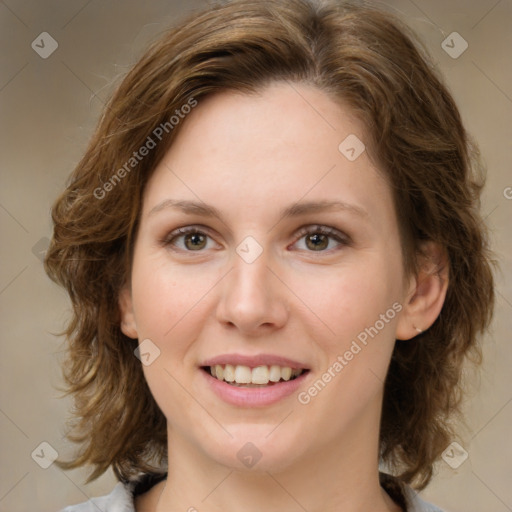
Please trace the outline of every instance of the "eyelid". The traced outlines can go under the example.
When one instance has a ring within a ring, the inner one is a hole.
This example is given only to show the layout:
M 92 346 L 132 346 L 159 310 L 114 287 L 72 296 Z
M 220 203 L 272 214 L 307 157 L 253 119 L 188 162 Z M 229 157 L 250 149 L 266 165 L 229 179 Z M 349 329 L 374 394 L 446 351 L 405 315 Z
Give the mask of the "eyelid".
M 308 234 L 317 232 L 339 238 L 342 241 L 346 243 L 351 243 L 351 238 L 347 234 L 335 228 L 328 226 L 320 224 L 314 224 L 312 225 L 308 225 L 300 228 L 296 235 L 296 236 L 301 237 Z
M 164 240 L 169 240 L 175 237 L 192 232 L 193 233 L 197 232 L 203 234 L 211 234 L 211 229 L 205 226 L 201 225 L 188 225 L 177 228 L 173 230 L 169 233 L 164 236 Z

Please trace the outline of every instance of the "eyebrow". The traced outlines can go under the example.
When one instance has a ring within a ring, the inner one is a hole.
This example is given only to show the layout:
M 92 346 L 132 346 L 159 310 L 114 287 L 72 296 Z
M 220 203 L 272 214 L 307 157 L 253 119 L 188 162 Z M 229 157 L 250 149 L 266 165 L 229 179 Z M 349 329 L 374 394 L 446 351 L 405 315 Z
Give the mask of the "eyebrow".
M 340 201 L 314 201 L 308 202 L 295 203 L 281 210 L 279 216 L 281 218 L 292 217 L 313 213 L 317 213 L 331 211 L 346 211 L 361 217 L 368 217 L 368 213 L 362 208 L 358 206 Z M 215 217 L 224 222 L 222 215 L 219 210 L 212 206 L 204 203 L 187 200 L 166 199 L 151 209 L 148 216 L 152 216 L 159 212 L 170 208 L 179 210 L 185 214 L 196 215 L 210 218 Z

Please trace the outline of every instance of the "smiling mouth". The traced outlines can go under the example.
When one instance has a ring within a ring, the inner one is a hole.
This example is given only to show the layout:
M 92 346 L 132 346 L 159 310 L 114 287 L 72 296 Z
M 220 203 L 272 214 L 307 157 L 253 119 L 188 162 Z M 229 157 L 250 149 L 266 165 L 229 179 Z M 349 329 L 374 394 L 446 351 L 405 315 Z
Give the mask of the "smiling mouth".
M 264 387 L 274 385 L 283 382 L 287 382 L 297 378 L 310 370 L 274 365 L 269 366 L 265 365 L 254 367 L 242 365 L 236 365 L 224 364 L 226 365 L 203 366 L 202 369 L 216 379 L 236 387 Z

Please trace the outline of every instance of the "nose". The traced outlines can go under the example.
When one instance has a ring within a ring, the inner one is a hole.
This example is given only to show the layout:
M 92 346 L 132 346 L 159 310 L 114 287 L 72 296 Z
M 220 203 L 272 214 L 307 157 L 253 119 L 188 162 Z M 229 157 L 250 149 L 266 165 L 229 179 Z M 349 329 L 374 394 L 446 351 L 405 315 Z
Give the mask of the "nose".
M 223 280 L 220 298 L 217 309 L 217 319 L 228 328 L 236 328 L 245 335 L 254 336 L 261 334 L 266 334 L 285 325 L 288 317 L 288 306 L 286 288 L 276 271 L 270 268 L 264 251 L 254 262 L 248 263 L 236 254 L 234 256 L 234 267 Z

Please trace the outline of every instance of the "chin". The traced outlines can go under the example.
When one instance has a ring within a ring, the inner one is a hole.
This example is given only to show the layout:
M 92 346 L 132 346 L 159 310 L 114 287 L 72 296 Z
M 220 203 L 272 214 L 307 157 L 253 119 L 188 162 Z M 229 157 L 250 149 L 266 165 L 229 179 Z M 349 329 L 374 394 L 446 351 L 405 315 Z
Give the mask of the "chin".
M 226 437 L 222 443 L 218 438 L 213 446 L 203 446 L 204 452 L 214 461 L 231 469 L 250 472 L 268 472 L 275 473 L 284 471 L 297 463 L 304 453 L 305 443 L 282 426 L 269 428 L 269 425 L 253 425 L 241 424 L 235 429 L 227 429 L 233 434 L 233 438 Z M 278 428 L 282 428 L 281 433 L 276 432 Z M 272 429 L 277 429 L 273 433 Z

